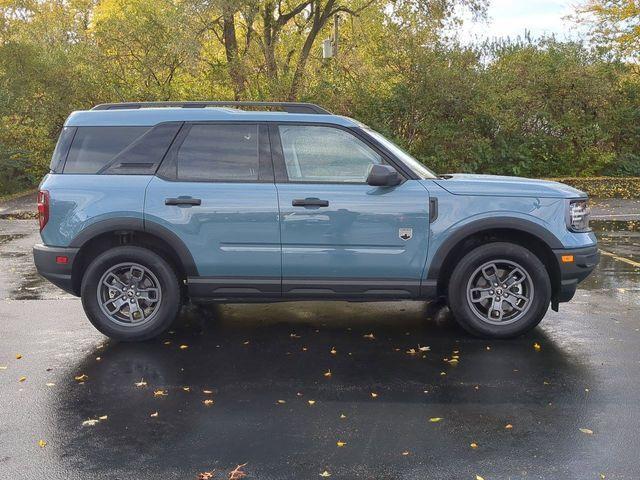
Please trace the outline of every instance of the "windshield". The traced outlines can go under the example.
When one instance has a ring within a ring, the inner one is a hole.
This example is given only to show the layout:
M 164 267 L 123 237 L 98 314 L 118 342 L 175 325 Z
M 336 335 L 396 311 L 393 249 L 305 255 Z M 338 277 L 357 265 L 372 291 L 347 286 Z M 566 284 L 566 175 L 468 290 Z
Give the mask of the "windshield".
M 437 175 L 401 148 L 389 140 L 381 134 L 367 127 L 364 129 L 395 156 L 398 158 L 422 179 L 431 178 L 437 178 Z

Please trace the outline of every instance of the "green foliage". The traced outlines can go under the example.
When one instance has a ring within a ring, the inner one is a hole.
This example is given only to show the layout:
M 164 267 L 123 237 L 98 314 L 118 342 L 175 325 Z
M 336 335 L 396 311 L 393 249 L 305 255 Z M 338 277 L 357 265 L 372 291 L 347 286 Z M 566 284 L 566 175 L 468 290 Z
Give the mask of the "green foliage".
M 0 195 L 34 185 L 45 172 L 63 121 L 72 110 L 108 101 L 226 99 L 234 98 L 264 100 L 293 99 L 317 102 L 340 114 L 352 116 L 394 139 L 432 169 L 441 173 L 455 171 L 534 176 L 640 175 L 640 81 L 635 64 L 617 60 L 600 49 L 592 50 L 579 43 L 558 42 L 552 39 L 501 42 L 464 47 L 450 42 L 443 35 L 443 27 L 455 28 L 463 11 L 482 17 L 487 0 L 281 0 L 215 0 L 209 3 L 192 0 L 0 0 Z M 322 60 L 320 42 L 330 36 L 334 15 L 341 15 L 338 57 Z M 634 44 L 626 42 L 626 55 Z

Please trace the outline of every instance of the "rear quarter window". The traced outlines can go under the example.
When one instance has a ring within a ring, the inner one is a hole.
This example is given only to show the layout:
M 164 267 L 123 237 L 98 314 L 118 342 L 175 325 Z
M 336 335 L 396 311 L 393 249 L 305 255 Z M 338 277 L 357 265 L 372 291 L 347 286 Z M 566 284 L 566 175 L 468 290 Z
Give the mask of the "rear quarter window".
M 78 127 L 72 142 L 64 167 L 64 173 L 77 174 L 96 174 L 111 162 L 115 157 L 148 131 L 150 127 L 133 127 L 129 126 L 119 127 Z

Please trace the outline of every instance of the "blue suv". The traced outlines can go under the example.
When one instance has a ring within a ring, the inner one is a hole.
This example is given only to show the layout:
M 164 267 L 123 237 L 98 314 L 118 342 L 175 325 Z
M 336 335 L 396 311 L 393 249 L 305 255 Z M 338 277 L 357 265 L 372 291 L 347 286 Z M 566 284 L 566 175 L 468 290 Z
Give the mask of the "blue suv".
M 184 301 L 261 302 L 318 299 L 360 301 L 445 298 L 459 324 L 472 334 L 492 338 L 514 337 L 538 325 L 548 309 L 571 299 L 578 285 L 594 268 L 599 258 L 595 237 L 590 228 L 586 194 L 563 184 L 522 178 L 481 175 L 437 175 L 382 135 L 353 119 L 335 115 L 313 104 L 265 102 L 162 102 L 99 105 L 89 111 L 75 111 L 66 121 L 39 192 L 38 205 L 42 243 L 34 247 L 34 260 L 40 274 L 66 291 L 81 297 L 84 310 L 95 327 L 109 337 L 132 341 L 155 337 L 170 327 Z

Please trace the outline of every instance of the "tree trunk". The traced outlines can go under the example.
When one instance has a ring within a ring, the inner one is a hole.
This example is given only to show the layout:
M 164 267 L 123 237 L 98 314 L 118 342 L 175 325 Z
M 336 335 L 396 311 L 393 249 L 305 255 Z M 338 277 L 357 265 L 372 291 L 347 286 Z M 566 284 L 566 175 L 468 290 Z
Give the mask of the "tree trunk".
M 274 19 L 274 5 L 270 0 L 265 3 L 263 14 L 263 25 L 264 47 L 265 64 L 267 76 L 270 80 L 276 80 L 278 76 L 277 65 L 275 55 L 275 48 L 278 33 Z
M 246 86 L 246 80 L 240 59 L 238 55 L 238 46 L 236 34 L 235 19 L 235 11 L 227 6 L 223 8 L 223 35 L 226 57 L 230 75 L 234 90 L 234 96 L 235 100 L 240 100 L 245 92 Z

